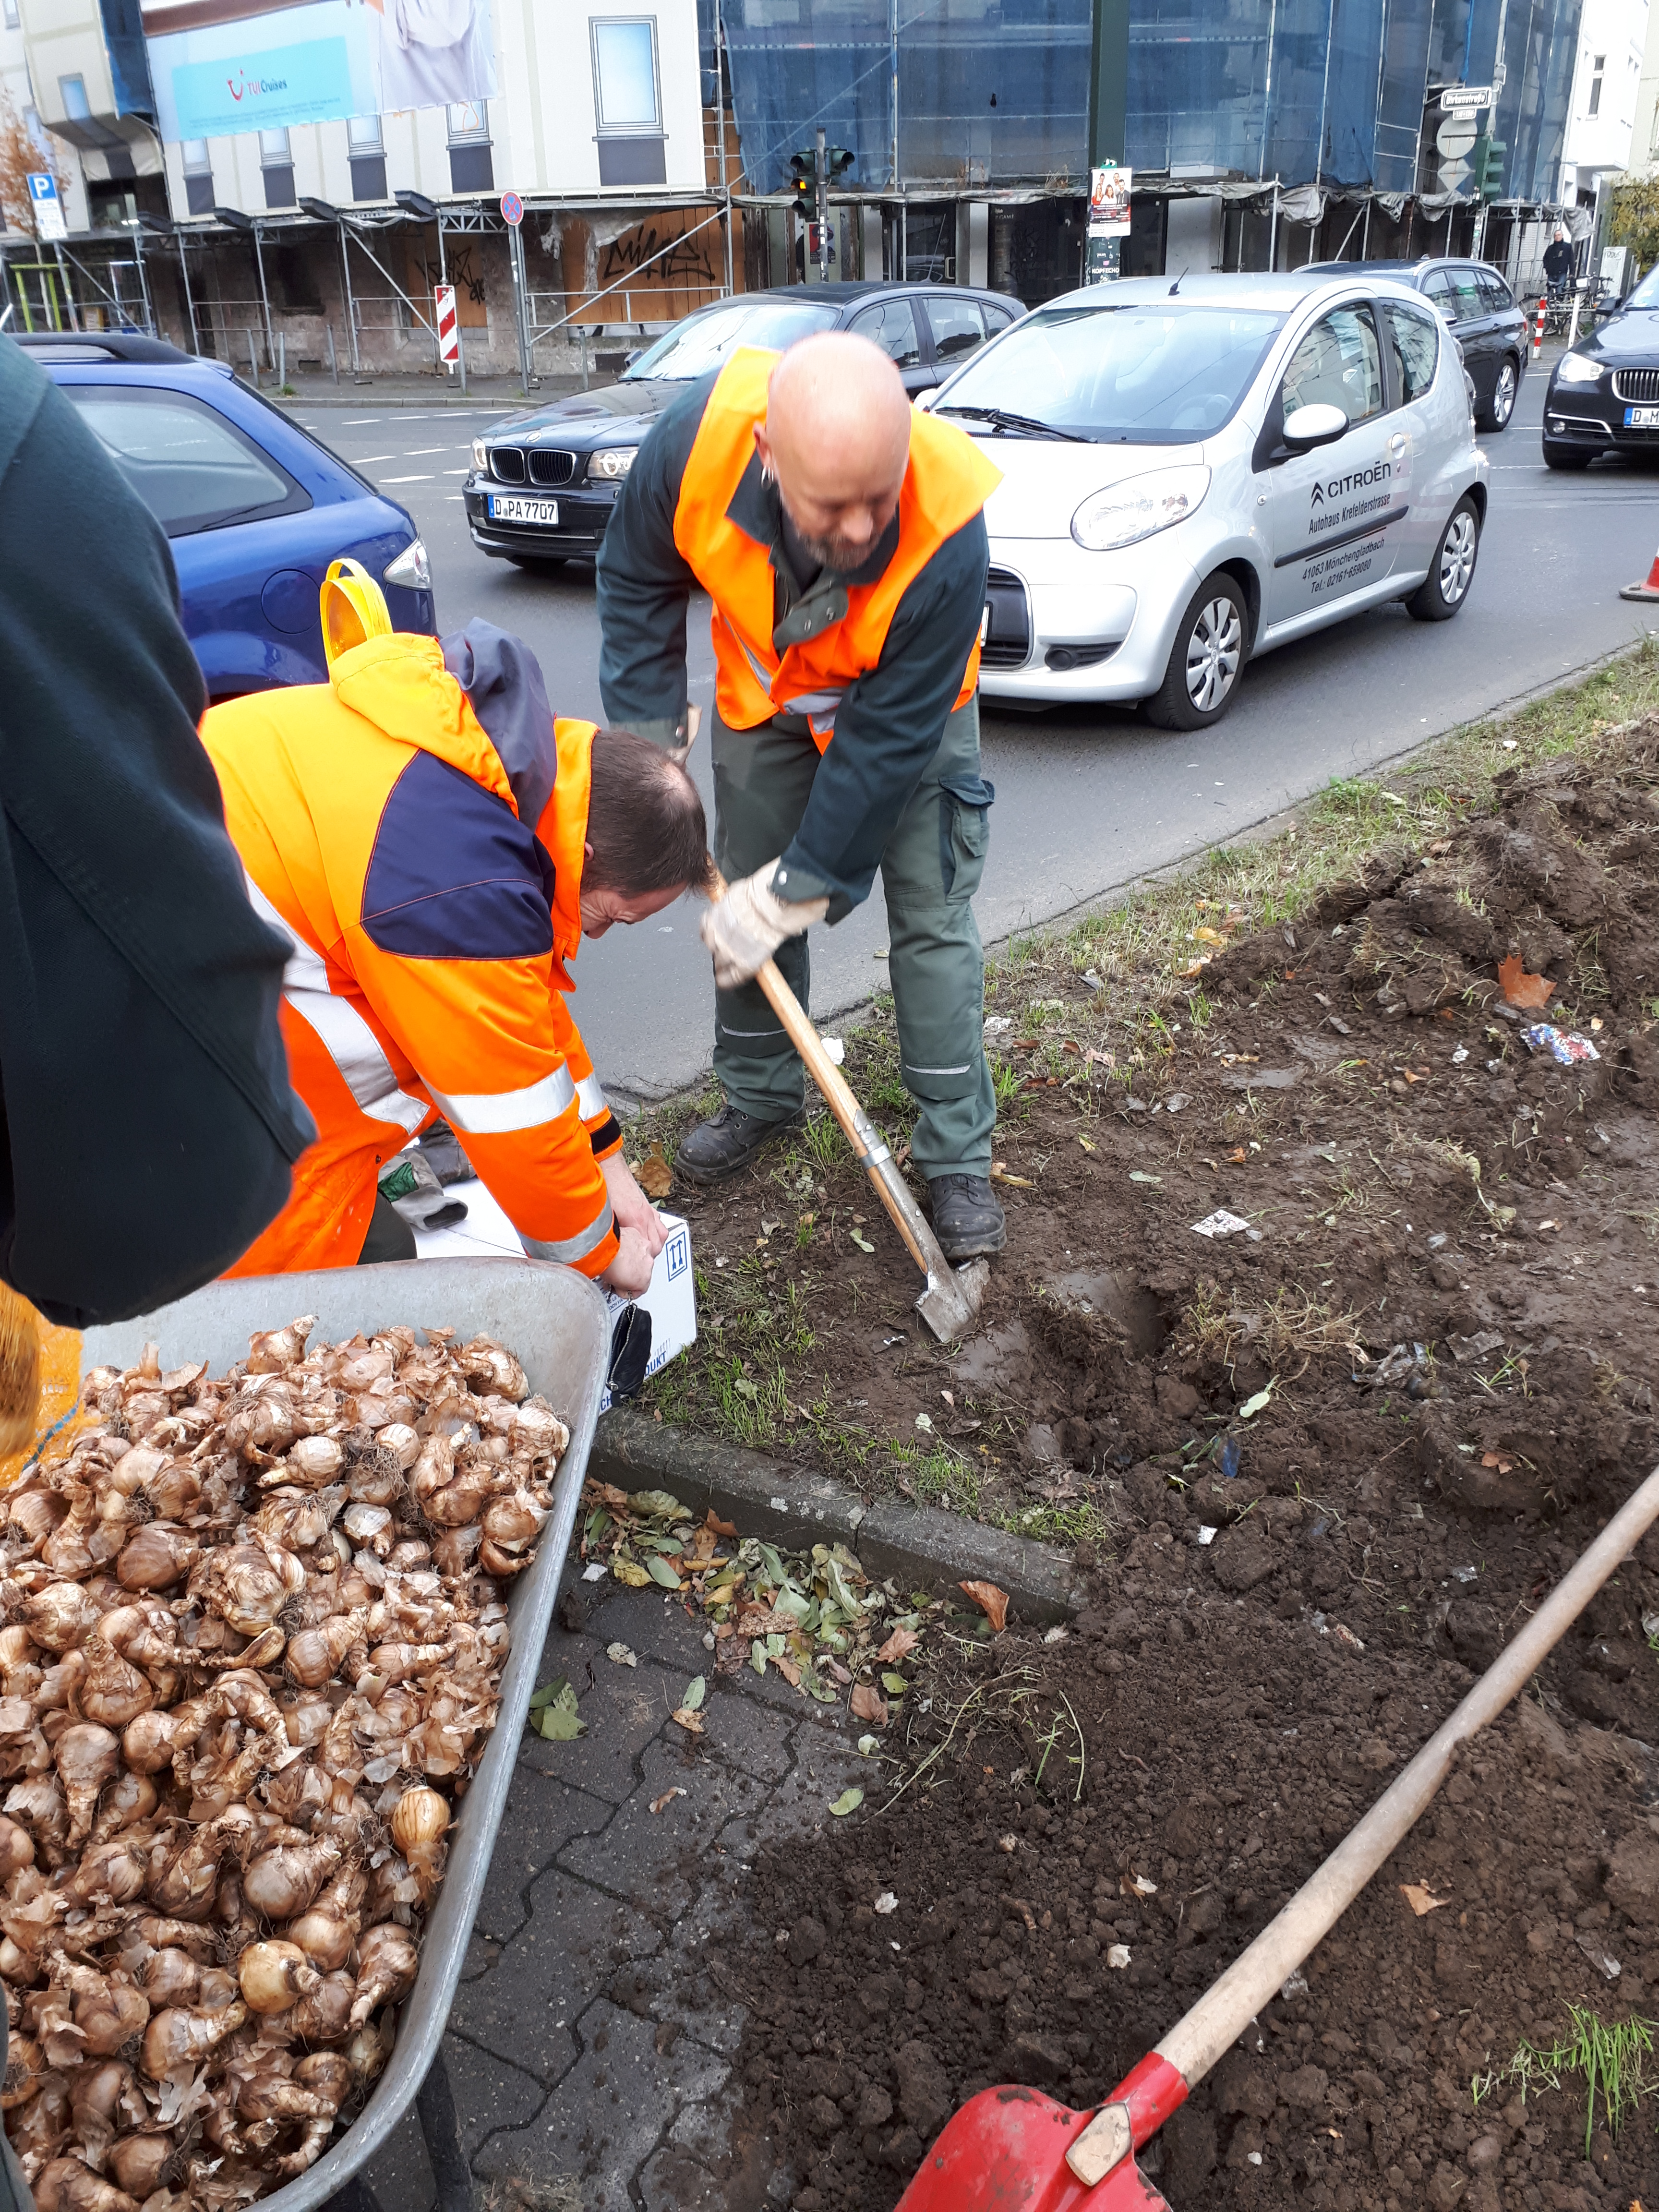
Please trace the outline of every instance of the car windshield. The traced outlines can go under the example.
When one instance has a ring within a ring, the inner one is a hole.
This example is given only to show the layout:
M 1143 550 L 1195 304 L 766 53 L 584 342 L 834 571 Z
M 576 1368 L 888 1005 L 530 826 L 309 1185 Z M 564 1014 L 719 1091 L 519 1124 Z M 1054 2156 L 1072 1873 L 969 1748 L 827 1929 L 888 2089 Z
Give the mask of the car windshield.
M 669 331 L 628 368 L 623 380 L 695 380 L 720 366 L 734 346 L 743 345 L 781 351 L 804 337 L 834 327 L 840 312 L 832 307 L 769 301 L 732 304 L 695 315 Z
M 1033 313 L 963 371 L 948 388 L 938 411 L 969 416 L 978 409 L 1024 417 L 1073 436 L 1132 443 L 1178 443 L 1200 440 L 1219 429 L 1237 410 L 1284 317 L 1267 311 L 1160 301 L 1146 304 L 1062 306 Z
M 1647 308 L 1659 307 L 1659 264 L 1638 284 L 1624 303 L 1627 307 Z

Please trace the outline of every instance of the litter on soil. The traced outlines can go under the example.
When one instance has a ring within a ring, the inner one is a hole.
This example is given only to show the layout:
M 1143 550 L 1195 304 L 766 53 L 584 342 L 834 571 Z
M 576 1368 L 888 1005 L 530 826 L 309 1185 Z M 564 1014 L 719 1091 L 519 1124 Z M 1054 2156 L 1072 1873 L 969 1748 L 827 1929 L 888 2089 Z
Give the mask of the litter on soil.
M 762 1855 L 726 1962 L 747 2007 L 739 2131 L 765 2125 L 800 2212 L 886 2212 L 956 2103 L 989 2082 L 1026 2081 L 1081 2106 L 1119 2077 L 1344 1834 L 1655 1460 L 1659 1243 L 1653 1110 L 1659 1094 L 1659 731 L 1646 724 L 1596 755 L 1500 776 L 1495 798 L 1422 853 L 1392 845 L 1291 921 L 1259 928 L 1237 908 L 1198 913 L 1182 969 L 1108 983 L 1045 955 L 1001 975 L 994 1012 L 1007 1241 L 974 1340 L 938 1348 L 911 1322 L 908 1258 L 881 1223 L 871 1224 L 853 1164 L 805 1138 L 686 1206 L 704 1266 L 701 1367 L 652 1386 L 662 1411 L 708 1418 L 714 1381 L 766 1427 L 749 1440 L 1074 1545 L 1092 1595 L 1066 1638 L 932 1637 L 878 1741 L 865 1803 L 802 1850 Z M 1566 1638 L 1528 1698 L 1478 1745 L 1406 1846 L 1170 2128 L 1150 2165 L 1176 2211 L 1623 2212 L 1659 2197 L 1658 2068 L 1629 2024 L 1659 2016 L 1659 1551 L 1651 1536 Z M 1601 2022 L 1642 2093 L 1620 2115 L 1591 2096 L 1598 2063 L 1540 2064 L 1572 2041 L 1574 2008 Z M 1599 1056 L 1528 1048 L 1546 1001 L 1550 1029 Z
M 847 1705 L 854 1719 L 885 1725 L 889 1700 L 902 1700 L 909 1685 L 899 1667 L 913 1659 L 930 1627 L 951 1626 L 958 1635 L 988 1636 L 1006 1597 L 990 1584 L 963 1584 L 969 1605 L 903 1591 L 896 1582 L 872 1583 L 854 1554 L 841 1544 L 791 1552 L 738 1533 L 710 1511 L 700 1528 L 672 1494 L 654 1490 L 628 1493 L 593 1479 L 585 1486 L 581 1558 L 630 1588 L 658 1586 L 681 1597 L 689 1613 L 708 1622 L 704 1637 L 717 1675 L 732 1674 L 746 1665 L 763 1676 L 769 1667 L 802 1694 L 823 1705 Z M 626 1645 L 616 1644 L 608 1656 L 622 1663 L 635 1663 Z

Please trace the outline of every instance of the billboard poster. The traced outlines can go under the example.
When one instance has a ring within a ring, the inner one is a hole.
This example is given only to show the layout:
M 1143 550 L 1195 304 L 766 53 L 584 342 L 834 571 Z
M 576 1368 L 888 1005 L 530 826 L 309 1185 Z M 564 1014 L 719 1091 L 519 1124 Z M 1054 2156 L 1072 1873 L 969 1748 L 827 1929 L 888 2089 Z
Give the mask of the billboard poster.
M 497 92 L 488 0 L 143 0 L 143 18 L 162 138 L 176 142 L 452 104 L 479 106 Z
M 1130 207 L 1133 173 L 1129 167 L 1109 164 L 1091 169 L 1091 195 L 1088 231 L 1090 238 L 1117 239 L 1129 236 L 1131 232 Z

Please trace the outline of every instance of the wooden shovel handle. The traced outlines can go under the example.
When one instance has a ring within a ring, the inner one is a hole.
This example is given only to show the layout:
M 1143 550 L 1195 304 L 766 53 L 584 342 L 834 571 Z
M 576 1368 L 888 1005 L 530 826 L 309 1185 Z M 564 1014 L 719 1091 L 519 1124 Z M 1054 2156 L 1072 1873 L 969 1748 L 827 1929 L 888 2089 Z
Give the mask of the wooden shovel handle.
M 927 1274 L 930 1273 L 929 1259 L 904 1208 L 908 1194 L 880 1171 L 890 1158 L 887 1146 L 827 1051 L 821 1037 L 771 957 L 758 970 L 756 978 L 878 1192 L 916 1265 Z M 716 867 L 711 878 L 711 897 L 717 902 L 726 892 L 726 882 Z

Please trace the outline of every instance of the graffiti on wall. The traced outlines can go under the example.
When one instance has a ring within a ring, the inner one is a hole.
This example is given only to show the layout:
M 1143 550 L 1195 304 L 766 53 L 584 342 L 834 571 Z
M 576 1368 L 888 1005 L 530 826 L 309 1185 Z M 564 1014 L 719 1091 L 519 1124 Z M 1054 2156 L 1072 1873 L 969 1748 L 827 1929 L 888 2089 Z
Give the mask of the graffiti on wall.
M 678 235 L 667 222 L 647 218 L 603 246 L 599 253 L 597 271 L 600 288 L 633 278 L 639 283 L 669 289 L 683 288 L 718 288 L 720 282 L 720 232 L 716 224 L 708 223 L 689 234 Z

